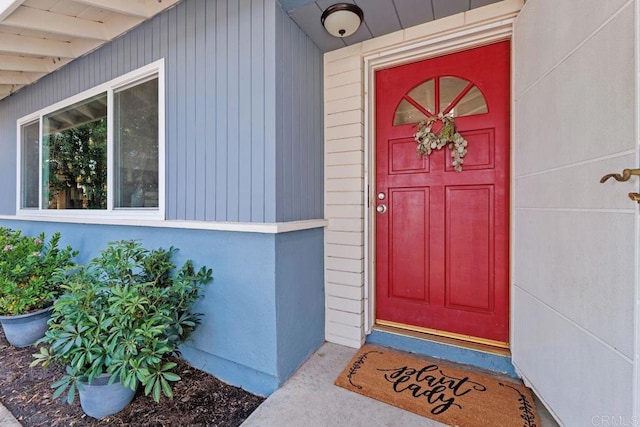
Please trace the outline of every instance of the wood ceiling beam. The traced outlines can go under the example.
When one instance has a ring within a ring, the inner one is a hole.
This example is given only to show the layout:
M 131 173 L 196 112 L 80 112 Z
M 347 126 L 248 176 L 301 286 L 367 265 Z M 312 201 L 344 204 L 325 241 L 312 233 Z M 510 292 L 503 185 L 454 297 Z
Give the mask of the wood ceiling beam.
M 103 45 L 105 43 L 99 40 L 87 39 L 83 39 L 77 38 L 79 39 L 75 39 L 69 44 L 72 50 L 73 58 L 79 57 Z
M 46 74 L 44 73 L 26 73 L 14 71 L 0 71 L 0 84 L 5 84 L 26 85 L 32 83 L 40 78 Z
M 75 0 L 76 2 L 117 13 L 145 18 L 145 19 L 154 15 L 148 15 L 147 0 Z
M 147 19 L 172 6 L 179 2 L 179 0 L 74 0 L 76 2 L 121 14 L 130 15 Z
M 106 24 L 41 10 L 23 6 L 19 6 L 15 11 L 2 22 L 3 25 L 19 28 L 28 29 L 81 38 L 87 38 L 104 41 L 109 40 L 109 36 Z
M 112 39 L 120 35 L 143 22 L 145 19 L 138 16 L 126 15 L 121 15 L 116 18 L 113 18 L 104 24 L 108 37 Z
M 31 55 L 45 57 L 49 56 L 53 57 L 70 58 L 74 58 L 78 55 L 74 54 L 71 43 L 57 41 L 26 36 L 11 34 L 0 33 L 0 53 Z
M 178 3 L 181 0 L 146 0 L 147 13 L 150 17 L 155 15 L 162 11 L 167 9 L 172 6 Z
M 1 99 L 7 96 L 11 93 L 13 89 L 13 85 L 0 84 L 0 99 Z
M 118 36 L 143 22 L 145 19 L 138 16 L 126 15 L 116 15 L 107 22 L 103 23 L 68 16 L 23 6 L 21 6 L 1 24 L 13 27 L 53 33 L 56 34 L 69 36 L 73 38 L 97 40 L 102 42 L 110 40 Z
M 13 71 L 21 71 L 39 73 L 47 73 L 53 71 L 71 61 L 70 59 L 52 58 L 36 58 L 12 55 L 0 55 L 0 70 Z

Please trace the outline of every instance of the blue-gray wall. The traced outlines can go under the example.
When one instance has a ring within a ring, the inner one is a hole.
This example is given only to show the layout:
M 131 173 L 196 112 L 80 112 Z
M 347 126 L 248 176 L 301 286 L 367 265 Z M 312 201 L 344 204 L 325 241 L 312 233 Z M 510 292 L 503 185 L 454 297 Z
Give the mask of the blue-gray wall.
M 321 228 L 278 234 L 270 234 L 142 227 L 91 225 L 0 220 L 0 226 L 23 230 L 24 234 L 34 236 L 43 231 L 49 236 L 58 230 L 62 233 L 61 245 L 71 245 L 80 252 L 77 262 L 86 262 L 106 246 L 107 242 L 122 239 L 140 239 L 146 248 L 175 246 L 180 249 L 175 258 L 178 265 L 191 258 L 197 268 L 205 265 L 213 270 L 214 281 L 206 286 L 203 299 L 199 301 L 196 310 L 204 315 L 190 342 L 182 347 L 182 354 L 191 364 L 212 374 L 225 381 L 262 395 L 268 395 L 279 387 L 324 341 L 323 232 Z
M 282 383 L 295 371 L 301 361 L 306 360 L 310 354 L 309 349 L 317 349 L 324 341 L 325 316 L 324 291 L 324 271 L 323 267 L 324 251 L 323 229 L 314 229 L 305 231 L 277 234 L 276 239 L 275 254 L 276 258 L 275 287 L 278 379 Z
M 166 73 L 167 220 L 277 222 L 323 218 L 322 60 L 320 51 L 290 20 L 275 0 L 186 0 L 125 35 L 0 102 L 0 215 L 15 214 L 16 152 L 16 119 L 164 57 Z M 205 317 L 182 353 L 192 364 L 247 390 L 266 395 L 275 390 L 324 341 L 323 228 L 276 234 L 268 234 L 117 225 L 89 225 L 4 219 L 0 224 L 29 234 L 62 232 L 64 242 L 81 251 L 79 263 L 96 256 L 109 240 L 137 238 L 147 247 L 179 247 L 179 260 L 190 258 L 213 269 L 214 283 L 208 287 L 198 309 Z
M 15 214 L 15 193 L 16 119 L 161 58 L 166 60 L 166 89 L 167 219 L 246 222 L 271 222 L 323 218 L 322 133 L 322 53 L 288 17 L 275 0 L 186 0 L 94 52 L 75 61 L 0 102 L 0 214 Z
M 288 221 L 300 218 L 323 217 L 323 187 L 313 184 L 323 181 L 323 150 L 322 121 L 323 117 L 322 102 L 322 57 L 318 48 L 282 10 L 278 8 L 276 16 L 276 90 L 278 102 L 276 113 L 276 151 L 277 155 L 276 182 L 277 193 L 276 204 L 278 221 Z

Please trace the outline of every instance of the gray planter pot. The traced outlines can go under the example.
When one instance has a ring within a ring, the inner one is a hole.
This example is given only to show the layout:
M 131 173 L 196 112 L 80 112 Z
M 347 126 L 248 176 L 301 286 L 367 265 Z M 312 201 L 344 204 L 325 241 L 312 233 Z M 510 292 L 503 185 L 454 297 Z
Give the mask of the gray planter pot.
M 108 385 L 110 374 L 103 374 L 90 383 L 82 382 L 78 388 L 79 392 L 81 407 L 86 414 L 94 418 L 99 419 L 112 415 L 121 411 L 131 402 L 135 395 L 136 391 L 124 386 L 118 381 Z
M 6 337 L 10 344 L 16 347 L 26 347 L 31 345 L 44 336 L 48 328 L 47 323 L 51 316 L 52 306 L 35 312 L 22 315 L 12 316 L 0 316 L 0 320 Z

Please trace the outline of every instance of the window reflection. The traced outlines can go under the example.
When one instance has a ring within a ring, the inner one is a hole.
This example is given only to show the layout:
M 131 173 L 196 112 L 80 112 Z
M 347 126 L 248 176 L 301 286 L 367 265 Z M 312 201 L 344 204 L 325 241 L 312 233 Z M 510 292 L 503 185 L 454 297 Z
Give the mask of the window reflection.
M 116 187 L 115 208 L 144 207 L 158 208 L 158 168 L 159 164 L 158 149 L 158 80 L 154 79 L 114 93 L 115 136 L 116 166 Z
M 43 186 L 42 209 L 107 209 L 107 94 L 103 93 L 94 97 L 47 115 L 43 117 Z
M 21 168 L 22 172 L 21 177 L 22 181 L 21 208 L 39 208 L 39 195 L 39 124 L 36 120 L 36 122 L 23 126 L 21 133 Z

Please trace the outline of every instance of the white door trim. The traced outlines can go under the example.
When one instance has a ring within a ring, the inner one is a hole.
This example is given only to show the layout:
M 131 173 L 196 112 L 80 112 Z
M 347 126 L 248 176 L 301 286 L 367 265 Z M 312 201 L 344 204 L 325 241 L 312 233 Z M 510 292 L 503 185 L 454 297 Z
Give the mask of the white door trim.
M 635 291 L 634 324 L 635 322 L 634 335 L 635 342 L 634 349 L 635 350 L 633 371 L 634 375 L 633 388 L 633 400 L 635 403 L 633 409 L 633 418 L 636 422 L 640 422 L 640 262 L 639 258 L 640 254 L 640 217 L 639 208 L 635 209 L 635 262 L 634 271 Z M 640 47 L 640 0 L 635 0 L 635 7 L 634 25 L 635 37 L 635 71 L 634 75 L 636 80 L 635 89 L 635 133 L 636 153 L 635 163 L 637 168 L 640 163 L 640 54 L 637 52 Z

